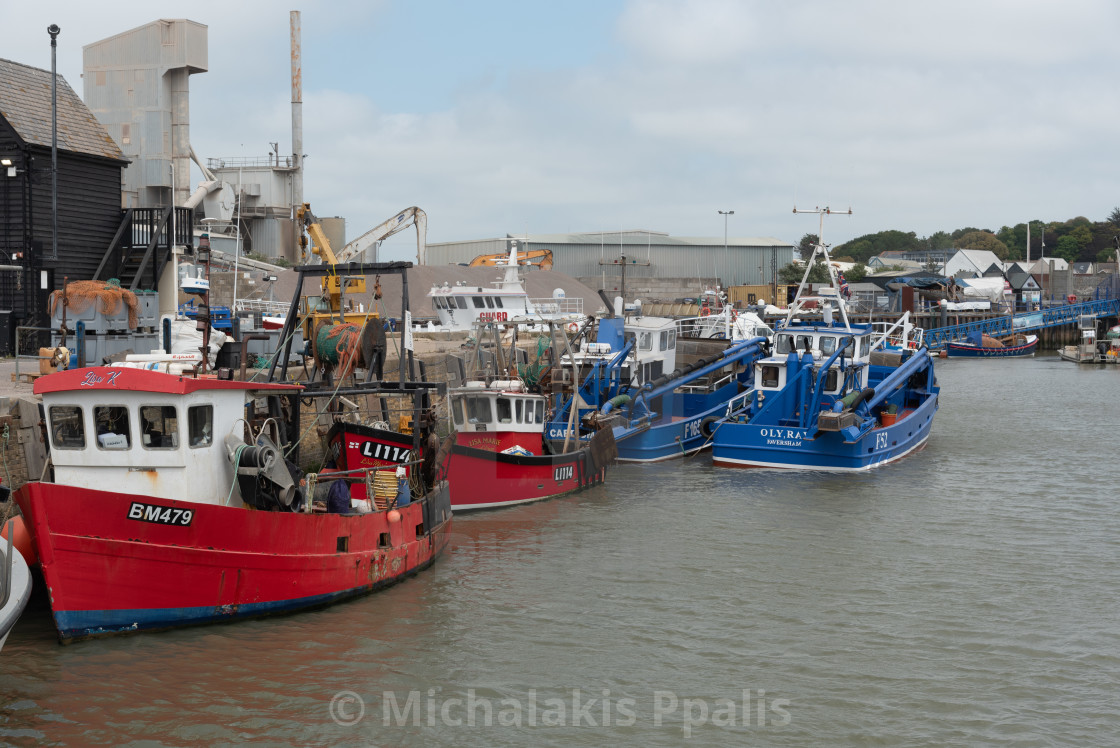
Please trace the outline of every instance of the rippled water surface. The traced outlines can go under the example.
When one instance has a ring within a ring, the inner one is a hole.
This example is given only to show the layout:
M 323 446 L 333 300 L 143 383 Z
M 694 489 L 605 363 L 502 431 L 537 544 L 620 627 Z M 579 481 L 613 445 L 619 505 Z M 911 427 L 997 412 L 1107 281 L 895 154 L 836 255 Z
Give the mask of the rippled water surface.
M 938 361 L 942 403 L 926 450 L 862 476 L 714 470 L 706 454 L 685 462 L 615 468 L 604 487 L 568 499 L 457 518 L 453 546 L 434 568 L 390 590 L 330 609 L 267 620 L 58 646 L 43 598 L 21 620 L 0 657 L 0 741 L 17 744 L 257 742 L 270 744 L 487 745 L 792 745 L 1106 745 L 1120 736 L 1120 471 L 1120 369 L 1077 366 L 1046 356 L 1020 361 Z

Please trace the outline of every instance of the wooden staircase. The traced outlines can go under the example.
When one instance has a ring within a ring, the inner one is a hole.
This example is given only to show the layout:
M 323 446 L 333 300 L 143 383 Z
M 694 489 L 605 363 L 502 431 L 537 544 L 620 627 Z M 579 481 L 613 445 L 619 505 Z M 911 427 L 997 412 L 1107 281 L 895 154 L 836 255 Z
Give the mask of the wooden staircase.
M 93 280 L 120 279 L 121 286 L 134 291 L 141 288 L 156 289 L 164 268 L 171 259 L 171 247 L 170 230 L 172 207 L 126 209 L 122 211 L 120 224 L 94 275 Z M 175 231 L 174 244 L 193 246 L 193 210 L 185 208 L 175 208 Z

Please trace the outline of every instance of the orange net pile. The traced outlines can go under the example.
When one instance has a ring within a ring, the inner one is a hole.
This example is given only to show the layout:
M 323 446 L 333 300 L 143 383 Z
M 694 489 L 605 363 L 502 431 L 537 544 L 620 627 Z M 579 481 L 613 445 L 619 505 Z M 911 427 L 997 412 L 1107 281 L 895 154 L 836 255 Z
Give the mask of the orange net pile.
M 316 347 L 316 352 L 319 359 L 333 366 L 339 366 L 338 375 L 342 379 L 350 374 L 356 365 L 362 364 L 362 358 L 359 350 L 361 329 L 357 324 L 347 323 L 338 325 L 320 327 L 317 332 Z
M 97 303 L 101 312 L 110 316 L 119 314 L 122 304 L 128 305 L 128 326 L 135 329 L 138 325 L 138 301 L 135 293 L 121 287 L 115 278 L 108 281 L 76 281 L 66 284 L 65 292 L 55 291 L 49 296 L 49 313 L 53 316 L 58 305 L 62 303 L 64 292 L 70 308 L 74 313 L 81 314 Z

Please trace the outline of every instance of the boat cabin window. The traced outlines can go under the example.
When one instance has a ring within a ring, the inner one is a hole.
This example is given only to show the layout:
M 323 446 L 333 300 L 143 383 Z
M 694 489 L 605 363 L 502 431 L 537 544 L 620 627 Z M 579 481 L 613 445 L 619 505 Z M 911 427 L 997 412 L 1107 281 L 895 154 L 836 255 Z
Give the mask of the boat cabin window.
M 776 337 L 775 346 L 775 353 L 782 355 L 786 355 L 792 351 L 792 336 L 787 334 L 783 334 Z
M 124 406 L 94 406 L 94 421 L 97 432 L 97 444 L 100 449 L 121 450 L 130 449 L 131 444 L 128 409 Z
M 505 397 L 499 397 L 496 402 L 497 408 L 498 423 L 509 424 L 513 423 L 512 411 L 512 407 L 510 399 Z
M 652 336 L 651 332 L 640 332 L 638 335 L 638 346 L 639 350 L 647 351 L 652 349 Z
M 819 349 L 823 355 L 827 357 L 837 350 L 837 338 L 833 336 L 821 336 L 819 340 Z
M 49 411 L 53 447 L 59 449 L 85 449 L 84 425 L 82 410 L 79 406 L 52 406 Z
M 761 374 L 760 378 L 762 387 L 775 388 L 779 386 L 779 373 L 780 367 L 776 365 L 763 365 L 761 368 Z
M 827 372 L 824 388 L 824 391 L 832 393 L 838 389 L 839 377 L 839 370 L 836 368 L 829 368 Z
M 665 330 L 660 332 L 659 339 L 659 350 L 663 351 L 668 350 L 669 344 L 669 331 Z
M 482 297 L 477 296 L 473 296 L 472 301 L 475 308 L 485 308 L 485 304 L 482 299 Z
M 492 297 L 484 297 L 485 302 L 488 308 L 494 308 L 494 301 Z
M 858 358 L 858 345 L 856 337 L 850 337 L 847 341 L 844 355 L 851 358 Z
M 212 444 L 213 436 L 213 405 L 200 405 L 188 408 L 188 426 L 189 444 L 191 448 L 208 446 Z
M 482 423 L 488 423 L 493 420 L 489 397 L 481 396 L 471 396 L 466 398 L 466 413 L 468 422 L 473 424 Z
M 503 308 L 503 305 L 501 297 L 494 297 L 494 302 L 497 308 Z
M 536 403 L 536 423 L 544 423 L 544 401 L 539 399 Z
M 466 299 L 462 297 L 456 297 L 454 300 L 457 305 L 459 309 L 468 309 Z
M 464 422 L 464 412 L 463 401 L 459 398 L 452 398 L 452 410 L 454 421 L 457 426 L 462 426 Z
M 665 350 L 671 350 L 675 349 L 676 335 L 676 329 L 668 331 L 668 344 Z
M 515 418 L 517 423 L 524 423 L 523 408 L 523 402 L 521 398 L 517 398 L 514 402 L 515 406 Z
M 145 449 L 176 449 L 178 445 L 178 429 L 177 412 L 175 406 L 142 405 L 139 409 L 142 445 Z

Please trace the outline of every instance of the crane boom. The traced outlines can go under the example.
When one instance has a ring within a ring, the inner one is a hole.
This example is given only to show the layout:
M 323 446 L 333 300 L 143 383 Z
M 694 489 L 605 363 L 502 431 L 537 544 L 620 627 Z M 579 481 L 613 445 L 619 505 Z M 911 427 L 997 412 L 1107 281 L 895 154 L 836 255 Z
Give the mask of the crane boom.
M 352 258 L 360 255 L 370 248 L 376 246 L 385 239 L 414 224 L 417 230 L 417 263 L 423 265 L 426 247 L 426 230 L 427 220 L 426 213 L 420 208 L 414 206 L 406 209 L 363 234 L 343 247 L 337 258 L 337 262 L 348 262 Z
M 553 262 L 553 253 L 550 249 L 523 250 L 519 255 L 519 264 L 526 265 L 537 265 L 543 270 L 551 269 Z M 497 266 L 507 264 L 509 257 L 509 253 L 496 253 L 476 256 L 468 265 L 472 267 Z

